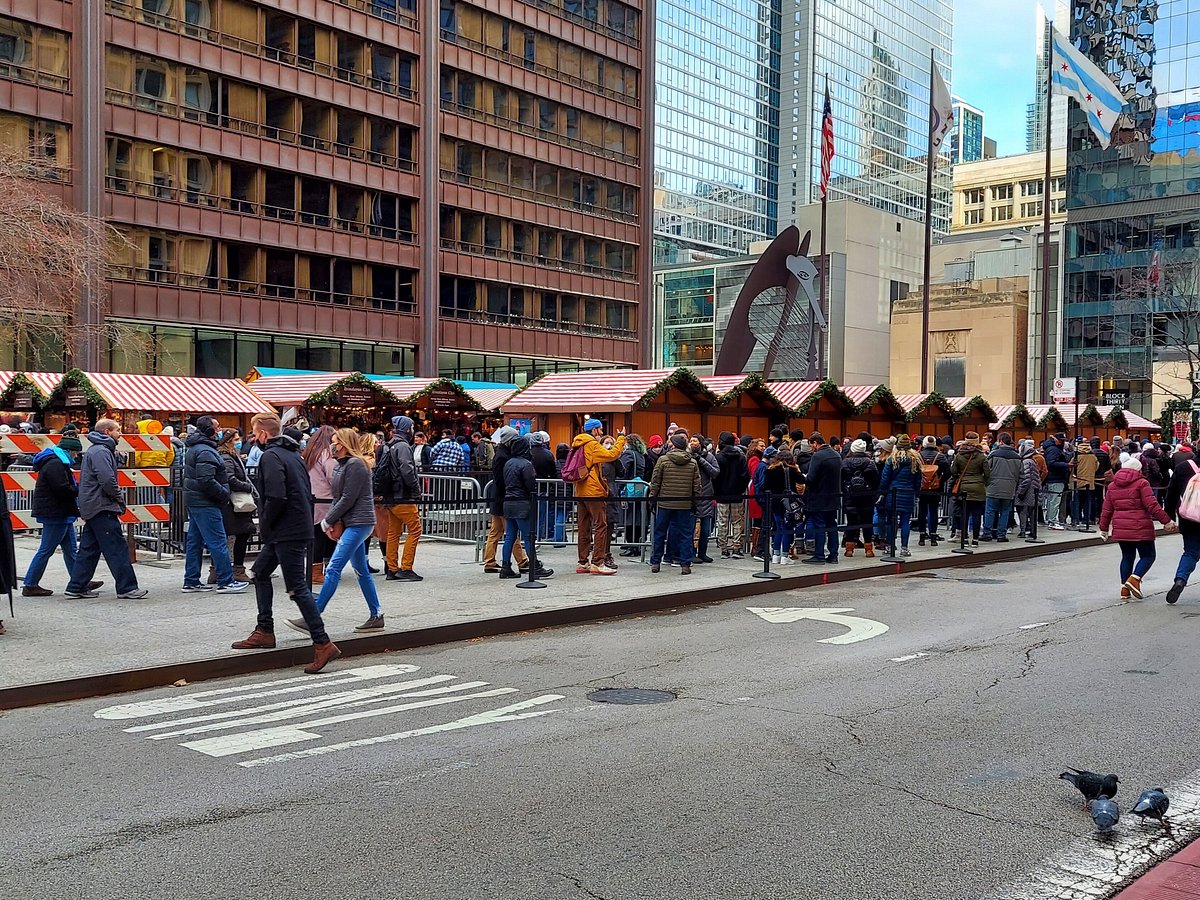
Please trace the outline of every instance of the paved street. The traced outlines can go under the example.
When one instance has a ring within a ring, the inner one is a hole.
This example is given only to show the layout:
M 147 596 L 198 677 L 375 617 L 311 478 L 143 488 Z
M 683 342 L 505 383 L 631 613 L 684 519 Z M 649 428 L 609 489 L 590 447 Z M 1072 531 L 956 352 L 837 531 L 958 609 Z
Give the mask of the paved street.
M 0 819 L 8 844 L 3 881 L 13 896 L 104 898 L 352 897 L 477 898 L 974 898 L 1004 890 L 1046 857 L 1089 837 L 1093 825 L 1059 774 L 1065 764 L 1118 772 L 1124 810 L 1143 787 L 1181 783 L 1198 767 L 1200 696 L 1186 688 L 1200 677 L 1200 660 L 1193 650 L 1200 594 L 1193 590 L 1174 608 L 1162 603 L 1178 543 L 1167 539 L 1141 604 L 1115 600 L 1115 547 L 1096 548 L 1024 563 L 999 564 L 770 595 L 761 607 L 820 609 L 826 622 L 781 612 L 751 612 L 747 602 L 346 661 L 315 679 L 287 671 L 5 713 L 0 738 L 9 786 Z M 674 702 L 629 707 L 591 702 L 587 694 L 609 686 L 677 692 Z M 1140 840 L 1136 823 L 1121 822 L 1120 831 Z

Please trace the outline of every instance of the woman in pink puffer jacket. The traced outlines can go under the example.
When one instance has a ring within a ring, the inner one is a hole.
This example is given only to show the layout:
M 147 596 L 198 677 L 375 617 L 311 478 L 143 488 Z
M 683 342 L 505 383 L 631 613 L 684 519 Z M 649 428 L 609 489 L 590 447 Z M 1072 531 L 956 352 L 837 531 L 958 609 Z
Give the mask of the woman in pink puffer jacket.
M 1143 474 L 1141 461 L 1135 457 L 1123 463 L 1105 494 L 1099 525 L 1102 540 L 1111 538 L 1119 543 L 1122 553 L 1120 572 L 1122 582 L 1121 599 L 1142 598 L 1141 581 L 1156 559 L 1154 520 L 1162 523 L 1170 533 L 1175 528 L 1169 516 L 1156 501 L 1153 490 Z

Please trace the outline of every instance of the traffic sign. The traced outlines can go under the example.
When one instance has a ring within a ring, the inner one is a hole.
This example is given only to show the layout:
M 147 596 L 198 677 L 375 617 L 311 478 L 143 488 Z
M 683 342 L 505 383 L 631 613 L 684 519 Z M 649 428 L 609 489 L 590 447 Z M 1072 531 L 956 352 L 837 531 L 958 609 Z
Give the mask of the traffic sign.
M 1074 377 L 1061 377 L 1054 380 L 1051 392 L 1051 399 L 1052 403 L 1072 403 L 1076 402 L 1077 396 L 1077 379 Z

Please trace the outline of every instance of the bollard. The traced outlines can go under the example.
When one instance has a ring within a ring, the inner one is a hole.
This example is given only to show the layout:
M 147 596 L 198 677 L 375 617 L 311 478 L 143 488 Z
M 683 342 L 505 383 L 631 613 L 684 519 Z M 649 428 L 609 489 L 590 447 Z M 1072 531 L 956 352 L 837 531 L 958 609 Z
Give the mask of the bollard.
M 526 580 L 518 582 L 516 588 L 527 589 L 535 589 L 546 588 L 546 584 L 536 579 L 541 567 L 537 555 L 536 541 L 538 518 L 538 501 L 535 496 L 531 502 L 531 514 L 529 536 L 526 547 L 529 564 Z M 517 538 L 520 539 L 519 528 Z
M 967 537 L 968 517 L 966 502 L 960 491 L 958 498 L 958 503 L 960 510 L 960 543 L 958 547 L 952 548 L 951 552 L 960 554 L 973 555 L 973 550 L 966 546 Z
M 881 562 L 894 563 L 902 562 L 902 558 L 898 555 L 899 527 L 896 498 L 898 493 L 894 489 L 889 492 L 890 502 L 884 504 L 887 511 L 887 530 L 889 537 L 887 555 L 880 557 Z
M 773 552 L 772 536 L 773 522 L 770 491 L 764 493 L 764 501 L 759 503 L 763 511 L 763 521 L 761 527 L 765 535 L 765 541 L 766 551 L 763 555 L 763 571 L 752 573 L 752 577 L 769 580 L 779 579 L 781 577 L 778 573 L 770 571 L 770 562 Z

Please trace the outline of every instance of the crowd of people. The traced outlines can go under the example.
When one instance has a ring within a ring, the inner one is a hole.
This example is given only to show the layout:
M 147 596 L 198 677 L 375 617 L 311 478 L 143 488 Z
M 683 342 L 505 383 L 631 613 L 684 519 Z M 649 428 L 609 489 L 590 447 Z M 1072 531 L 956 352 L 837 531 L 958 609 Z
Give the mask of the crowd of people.
M 277 568 L 301 615 L 285 623 L 313 639 L 315 673 L 339 654 L 321 619 L 350 565 L 369 613 L 357 633 L 385 628 L 375 574 L 389 581 L 422 582 L 413 568 L 422 531 L 422 472 L 472 472 L 485 483 L 489 528 L 483 544 L 483 570 L 502 579 L 554 576 L 531 552 L 541 540 L 562 544 L 570 516 L 578 532 L 576 574 L 615 576 L 619 557 L 645 558 L 653 574 L 670 564 L 689 576 L 695 565 L 747 556 L 761 563 L 832 565 L 859 552 L 874 558 L 878 544 L 908 558 L 913 530 L 921 547 L 956 538 L 972 545 L 1035 534 L 1039 521 L 1052 530 L 1093 526 L 1122 546 L 1121 597 L 1142 597 L 1141 581 L 1154 561 L 1154 521 L 1179 524 L 1185 548 L 1168 601 L 1176 602 L 1200 558 L 1200 480 L 1193 505 L 1190 488 L 1200 469 L 1188 442 L 1173 448 L 1155 441 L 1048 438 L 1015 442 L 1010 434 L 950 436 L 900 434 L 879 439 L 864 431 L 851 439 L 775 428 L 766 438 L 721 432 L 715 441 L 672 425 L 665 435 L 606 434 L 603 421 L 588 418 L 577 437 L 551 451 L 549 434 L 501 426 L 489 435 L 445 435 L 431 448 L 408 416 L 395 416 L 387 435 L 323 426 L 305 431 L 268 414 L 254 417 L 248 436 L 208 415 L 200 417 L 158 462 L 181 466 L 187 529 L 183 593 L 243 593 L 253 584 L 258 604 L 257 626 L 236 650 L 275 646 L 271 575 Z M 127 507 L 117 478 L 120 424 L 104 418 L 92 428 L 87 452 L 73 430 L 29 461 L 37 476 L 32 513 L 42 527 L 41 543 L 23 578 L 25 597 L 53 595 L 42 583 L 50 560 L 61 548 L 71 598 L 95 598 L 103 584 L 93 578 L 103 556 L 121 599 L 143 598 L 119 519 Z M 372 539 L 383 549 L 382 573 L 368 561 Z M 250 570 L 245 558 L 256 535 L 259 549 Z M 546 482 L 572 488 L 548 497 Z M 201 570 L 205 551 L 211 559 L 206 578 Z M 84 522 L 77 548 L 75 520 Z

